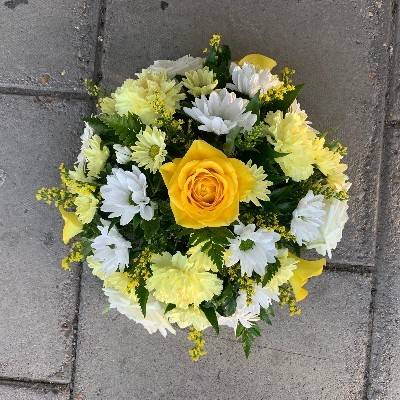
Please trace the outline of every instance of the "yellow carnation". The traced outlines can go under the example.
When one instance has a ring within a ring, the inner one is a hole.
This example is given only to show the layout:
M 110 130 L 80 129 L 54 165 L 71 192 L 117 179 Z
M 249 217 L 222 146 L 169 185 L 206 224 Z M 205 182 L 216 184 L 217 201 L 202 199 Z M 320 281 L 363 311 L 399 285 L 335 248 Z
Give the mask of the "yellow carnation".
M 173 256 L 169 253 L 165 252 L 161 255 L 155 255 L 152 259 L 152 267 L 153 275 L 146 281 L 146 285 L 149 291 L 154 291 L 153 295 L 158 300 L 162 302 L 175 304 L 178 308 L 186 309 L 191 305 L 198 307 L 201 302 L 211 300 L 213 296 L 221 293 L 223 282 L 214 274 L 200 269 L 185 256 L 178 252 Z
M 179 102 L 185 98 L 184 94 L 180 92 L 182 87 L 182 83 L 178 83 L 174 80 L 169 80 L 165 72 L 154 72 L 143 70 L 142 73 L 137 74 L 138 80 L 127 79 L 121 87 L 117 89 L 114 95 L 115 101 L 115 109 L 119 115 L 127 115 L 129 112 L 138 115 L 144 123 L 148 125 L 152 123 L 157 118 L 161 116 L 154 110 L 153 103 L 161 100 L 166 110 L 174 111 L 180 108 Z
M 204 242 L 190 248 L 187 252 L 187 254 L 191 256 L 189 256 L 189 262 L 191 262 L 195 264 L 197 269 L 203 269 L 204 271 L 208 271 L 210 270 L 214 272 L 217 272 L 218 270 L 217 266 L 216 266 L 208 255 L 202 251 L 201 250 L 201 249 L 204 244 Z
M 313 174 L 313 165 L 315 162 L 313 143 L 316 138 L 315 132 L 306 122 L 307 115 L 304 113 L 286 113 L 284 117 L 282 111 L 269 112 L 264 120 L 269 126 L 267 128 L 268 140 L 274 147 L 275 151 L 288 154 L 275 159 L 281 167 L 285 174 L 297 182 L 308 179 Z
M 109 149 L 105 146 L 101 146 L 101 138 L 95 134 L 89 140 L 89 146 L 84 150 L 84 154 L 86 158 L 87 162 L 88 176 L 91 177 L 98 177 L 98 175 L 104 168 L 107 160 L 109 156 Z
M 115 94 L 112 94 L 111 97 L 104 97 L 100 99 L 98 105 L 100 108 L 102 113 L 110 115 L 112 115 L 116 113 L 115 106 Z

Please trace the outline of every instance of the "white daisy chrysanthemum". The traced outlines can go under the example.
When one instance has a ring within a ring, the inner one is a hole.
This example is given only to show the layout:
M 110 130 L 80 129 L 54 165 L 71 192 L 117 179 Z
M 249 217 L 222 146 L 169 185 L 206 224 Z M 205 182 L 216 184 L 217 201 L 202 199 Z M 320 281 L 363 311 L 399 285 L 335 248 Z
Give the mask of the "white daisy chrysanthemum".
M 146 129 L 137 135 L 137 140 L 134 146 L 131 146 L 132 151 L 131 158 L 139 166 L 149 170 L 153 173 L 157 172 L 164 161 L 167 154 L 165 140 L 166 133 L 157 128 L 148 126 L 147 125 Z
M 116 308 L 118 311 L 137 323 L 141 324 L 150 334 L 160 331 L 160 332 L 165 338 L 168 332 L 175 334 L 175 331 L 164 315 L 165 310 L 165 306 L 162 305 L 150 295 L 146 304 L 146 317 L 143 316 L 140 305 L 137 301 L 134 301 L 130 298 L 117 290 L 108 288 L 103 288 L 103 292 L 108 296 L 110 304 L 110 308 Z
M 241 66 L 238 65 L 232 62 L 230 68 L 233 84 L 227 84 L 226 87 L 232 90 L 238 91 L 252 98 L 259 90 L 261 95 L 266 94 L 267 91 L 282 84 L 277 75 L 272 75 L 269 69 L 257 70 L 255 66 L 246 62 Z
M 237 327 L 239 323 L 249 330 L 253 324 L 253 322 L 257 322 L 260 319 L 258 315 L 253 313 L 251 308 L 247 306 L 247 295 L 243 293 L 238 296 L 237 301 L 237 306 L 234 314 L 230 316 L 226 317 L 224 316 L 218 315 L 218 324 L 222 326 L 227 326 L 232 328 L 236 331 Z
M 153 219 L 154 211 L 150 204 L 150 199 L 146 195 L 147 182 L 144 174 L 136 166 L 132 165 L 132 171 L 126 171 L 120 168 L 116 168 L 112 169 L 112 175 L 107 176 L 107 184 L 102 186 L 100 190 L 101 195 L 104 200 L 100 211 L 111 213 L 109 216 L 110 218 L 121 217 L 120 224 L 125 225 L 129 223 L 138 212 L 142 218 L 148 221 Z
M 300 246 L 317 238 L 318 236 L 318 229 L 323 223 L 322 217 L 325 215 L 324 206 L 324 195 L 315 195 L 310 189 L 305 197 L 301 199 L 297 206 L 297 208 L 293 211 L 290 231 L 296 238 L 297 242 Z
M 249 306 L 254 314 L 260 314 L 260 307 L 266 309 L 272 304 L 272 300 L 279 302 L 279 296 L 273 291 L 266 286 L 263 287 L 261 284 L 253 284 L 254 290 L 254 294 L 252 297 L 252 304 Z
M 251 201 L 257 206 L 260 207 L 261 205 L 258 200 L 269 201 L 268 195 L 272 192 L 267 188 L 274 183 L 265 179 L 268 177 L 263 168 L 256 165 L 252 165 L 252 161 L 251 160 L 246 164 L 249 169 L 251 174 L 255 177 L 255 185 L 251 192 L 245 197 L 242 201 L 247 203 Z
M 119 164 L 127 164 L 131 159 L 131 153 L 130 149 L 126 146 L 123 146 L 119 144 L 115 144 L 114 143 L 113 148 L 115 151 L 117 162 Z
M 256 226 L 252 224 L 246 226 L 239 221 L 239 225 L 234 225 L 234 233 L 238 236 L 233 239 L 229 239 L 230 244 L 228 252 L 229 254 L 226 266 L 230 267 L 239 262 L 241 267 L 241 275 L 248 274 L 246 275 L 251 277 L 253 270 L 261 276 L 265 274 L 265 268 L 268 263 L 274 263 L 278 252 L 274 244 L 279 241 L 280 237 L 278 233 L 261 228 L 256 231 Z
M 331 259 L 332 255 L 331 250 L 335 249 L 342 238 L 342 233 L 344 226 L 348 219 L 347 211 L 348 207 L 347 201 L 342 201 L 332 198 L 325 201 L 325 214 L 322 218 L 323 222 L 319 228 L 316 239 L 306 244 L 308 249 L 315 249 L 320 254 L 324 256 L 327 254 Z
M 177 75 L 185 75 L 186 72 L 202 68 L 204 62 L 203 58 L 198 57 L 194 57 L 187 55 L 175 60 L 159 60 L 155 61 L 153 65 L 147 68 L 146 71 L 155 72 L 165 72 L 170 80 Z
M 208 99 L 204 94 L 191 103 L 196 107 L 190 108 L 184 107 L 183 109 L 188 115 L 202 124 L 198 128 L 204 131 L 216 133 L 218 135 L 227 134 L 229 131 L 237 126 L 245 129 L 250 130 L 257 120 L 257 115 L 245 111 L 247 105 L 249 101 L 241 98 L 236 98 L 235 93 L 229 92 L 224 88 L 218 92 L 213 90 Z
M 101 234 L 95 238 L 92 243 L 91 246 L 93 250 L 93 261 L 102 263 L 101 268 L 106 275 L 109 276 L 114 272 L 118 270 L 123 271 L 129 265 L 129 250 L 131 247 L 131 243 L 122 236 L 114 226 L 110 228 L 110 221 L 105 220 L 101 220 L 103 226 L 97 226 Z
M 85 171 L 85 163 L 86 161 L 85 150 L 89 148 L 90 142 L 89 142 L 93 135 L 94 135 L 94 131 L 93 130 L 87 122 L 85 122 L 85 126 L 84 131 L 80 138 L 82 143 L 80 152 L 77 157 L 77 160 L 75 164 L 77 164 L 77 168 L 82 171 Z

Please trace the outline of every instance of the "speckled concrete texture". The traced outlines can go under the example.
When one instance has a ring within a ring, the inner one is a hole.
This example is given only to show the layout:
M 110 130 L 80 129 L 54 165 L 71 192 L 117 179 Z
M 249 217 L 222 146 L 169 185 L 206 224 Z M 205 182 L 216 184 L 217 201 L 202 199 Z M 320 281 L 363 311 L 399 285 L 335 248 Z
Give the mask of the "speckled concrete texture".
M 65 89 L 72 91 L 83 91 L 82 79 L 92 77 L 96 44 L 97 25 L 99 6 L 99 0 L 76 0 L 72 1 L 54 0 L 2 0 L 0 4 L 0 87 L 11 87 Z
M 48 386 L 41 384 L 30 384 L 28 385 L 19 383 L 11 382 L 5 383 L 0 381 L 0 400 L 70 400 L 70 391 L 68 387 L 62 386 L 48 385 Z
M 57 210 L 37 201 L 35 197 L 36 191 L 43 186 L 59 185 L 58 165 L 62 162 L 72 161 L 79 147 L 79 138 L 83 125 L 79 118 L 89 111 L 84 102 L 52 99 L 38 100 L 33 97 L 0 96 L 1 143 L 0 150 L 0 167 L 3 171 L 4 182 L 0 187 L 1 210 L 0 229 L 0 252 L 1 256 L 0 281 L 0 376 L 11 378 L 24 378 L 46 380 L 58 382 L 70 382 L 71 376 L 72 324 L 75 310 L 76 284 L 73 274 L 63 271 L 59 263 L 69 250 L 61 243 L 62 220 Z
M 344 238 L 334 255 L 335 263 L 374 265 L 375 212 L 378 198 L 376 169 L 380 155 L 380 137 L 384 116 L 384 100 L 386 85 L 390 13 L 390 2 L 345 0 L 335 1 L 276 0 L 270 1 L 252 0 L 245 2 L 218 1 L 206 0 L 200 3 L 188 0 L 168 2 L 163 8 L 158 0 L 127 2 L 120 0 L 110 0 L 107 10 L 107 21 L 105 33 L 104 74 L 104 83 L 111 89 L 158 59 L 175 59 L 186 54 L 200 56 L 213 33 L 221 33 L 225 42 L 231 46 L 234 60 L 255 52 L 268 55 L 278 61 L 278 67 L 290 66 L 298 71 L 295 80 L 306 84 L 299 98 L 315 128 L 321 131 L 336 129 L 335 135 L 349 147 L 349 155 L 346 160 L 351 167 L 348 172 L 352 182 L 350 209 L 350 220 L 344 232 Z
M 263 336 L 255 342 L 254 351 L 246 361 L 240 343 L 235 340 L 233 330 L 226 328 L 217 339 L 210 329 L 206 335 L 208 353 L 199 363 L 193 363 L 186 352 L 191 343 L 186 340 L 187 332 L 180 332 L 175 336 L 169 334 L 165 340 L 160 334 L 149 335 L 141 326 L 114 312 L 104 315 L 100 315 L 107 302 L 98 279 L 91 276 L 91 271 L 85 270 L 82 291 L 75 391 L 75 396 L 81 395 L 86 399 L 93 399 L 97 396 L 103 399 L 216 399 L 247 399 L 268 398 L 272 394 L 274 399 L 332 399 L 361 398 L 365 364 L 365 345 L 367 341 L 370 277 L 352 273 L 326 272 L 319 278 L 309 282 L 310 296 L 301 304 L 302 316 L 289 317 L 286 309 L 280 309 L 271 326 L 262 325 Z

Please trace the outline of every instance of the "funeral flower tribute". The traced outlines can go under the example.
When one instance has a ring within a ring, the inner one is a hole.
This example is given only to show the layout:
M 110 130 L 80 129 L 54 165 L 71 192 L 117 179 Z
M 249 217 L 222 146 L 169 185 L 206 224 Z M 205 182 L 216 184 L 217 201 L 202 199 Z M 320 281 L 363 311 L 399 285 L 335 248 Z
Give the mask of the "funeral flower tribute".
M 178 328 L 188 328 L 189 338 L 194 344 L 189 353 L 195 361 L 205 353 L 203 331 L 210 327 L 218 333 L 221 326 L 230 327 L 242 343 L 247 357 L 254 340 L 260 333 L 262 323 L 270 324 L 276 305 L 288 307 L 291 316 L 300 312 L 297 304 L 309 294 L 304 287 L 309 278 L 322 274 L 325 258 L 306 260 L 302 254 L 308 250 L 330 257 L 341 238 L 344 225 L 347 220 L 348 178 L 344 173 L 347 167 L 341 161 L 346 152 L 345 148 L 314 128 L 296 99 L 302 87 L 292 83 L 293 70 L 284 67 L 279 76 L 273 72 L 277 62 L 263 55 L 251 54 L 232 62 L 229 46 L 220 44 L 221 37 L 214 34 L 204 58 L 185 56 L 175 61 L 160 60 L 128 80 L 107 97 L 95 84 L 87 83 L 89 92 L 98 97 L 98 114 L 86 117 L 81 149 L 74 167 L 69 170 L 63 163 L 60 167 L 62 188 L 40 188 L 37 198 L 57 206 L 64 220 L 63 239 L 66 244 L 72 240 L 69 255 L 61 262 L 65 269 L 73 262 L 86 261 L 95 276 L 102 280 L 109 305 L 145 328 L 149 333 L 174 334 Z

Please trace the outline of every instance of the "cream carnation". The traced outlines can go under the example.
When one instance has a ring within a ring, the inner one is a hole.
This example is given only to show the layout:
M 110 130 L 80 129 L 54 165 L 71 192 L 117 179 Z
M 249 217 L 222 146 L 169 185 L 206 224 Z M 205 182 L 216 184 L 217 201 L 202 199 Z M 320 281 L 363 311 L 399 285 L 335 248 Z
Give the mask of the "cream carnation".
M 195 330 L 201 331 L 205 329 L 210 326 L 210 324 L 205 315 L 203 311 L 197 307 L 189 306 L 187 309 L 175 308 L 168 312 L 167 312 L 166 316 L 171 323 L 177 323 L 179 327 L 183 329 L 192 326 Z
M 300 113 L 286 113 L 284 117 L 282 110 L 274 113 L 269 111 L 264 121 L 270 126 L 267 129 L 268 140 L 274 147 L 275 151 L 288 154 L 275 159 L 282 169 L 285 174 L 297 182 L 307 179 L 313 174 L 313 165 L 315 162 L 315 155 L 313 149 L 313 142 L 316 138 L 315 132 L 306 122 L 307 115 Z
M 165 303 L 170 303 L 174 304 L 179 308 L 186 309 L 191 305 L 198 307 L 201 302 L 211 300 L 214 295 L 220 294 L 222 287 L 222 282 L 215 274 L 205 271 L 201 268 L 190 262 L 187 257 L 178 252 L 173 256 L 169 253 L 165 252 L 161 255 L 155 255 L 152 259 L 152 267 L 153 275 L 146 281 L 146 285 L 149 291 L 151 291 L 156 299 Z

